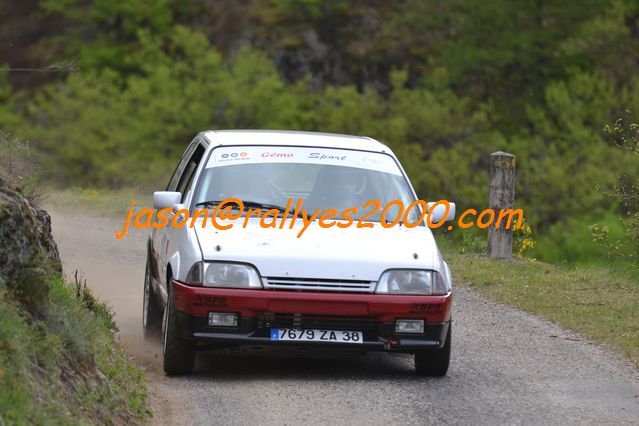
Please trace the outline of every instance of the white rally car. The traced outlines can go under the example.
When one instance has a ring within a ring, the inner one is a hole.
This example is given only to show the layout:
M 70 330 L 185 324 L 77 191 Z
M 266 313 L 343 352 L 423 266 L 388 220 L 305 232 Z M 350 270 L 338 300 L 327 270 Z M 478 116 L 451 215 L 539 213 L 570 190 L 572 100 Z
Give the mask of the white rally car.
M 197 349 L 241 345 L 281 345 L 414 353 L 417 374 L 439 376 L 447 373 L 451 348 L 452 277 L 424 220 L 425 209 L 418 204 L 416 194 L 398 160 L 388 147 L 370 138 L 306 132 L 263 131 L 208 131 L 200 133 L 187 148 L 165 190 L 153 194 L 154 209 L 179 223 L 199 209 L 213 210 L 230 198 L 242 201 L 245 212 L 237 204 L 231 210 L 238 217 L 221 219 L 213 227 L 211 219 L 201 215 L 188 226 L 169 226 L 153 230 L 149 239 L 144 294 L 143 326 L 146 332 L 161 328 L 163 336 L 164 371 L 169 375 L 191 373 Z M 431 209 L 431 222 L 454 218 L 454 203 L 449 210 Z M 309 213 L 306 222 L 293 210 L 300 205 Z M 311 216 L 314 211 L 338 213 L 329 217 Z M 269 217 L 258 213 L 276 209 Z M 383 208 L 375 211 L 373 199 Z M 250 207 L 256 215 L 247 215 Z

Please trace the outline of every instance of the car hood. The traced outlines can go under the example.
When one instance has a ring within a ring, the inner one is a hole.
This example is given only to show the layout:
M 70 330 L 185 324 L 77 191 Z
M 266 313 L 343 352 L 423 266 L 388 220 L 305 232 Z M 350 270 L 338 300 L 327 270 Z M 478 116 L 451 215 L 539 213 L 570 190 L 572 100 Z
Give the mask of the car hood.
M 355 224 L 345 229 L 334 227 L 328 229 L 319 227 L 318 222 L 313 222 L 298 239 L 297 235 L 303 227 L 297 223 L 293 229 L 288 229 L 288 224 L 282 229 L 262 228 L 258 220 L 250 219 L 245 228 L 237 221 L 231 229 L 219 230 L 207 224 L 203 229 L 198 222 L 194 227 L 202 252 L 203 259 L 209 261 L 233 261 L 253 264 L 263 277 L 288 277 L 363 280 L 376 281 L 384 270 L 396 268 L 413 268 L 441 270 L 441 258 L 432 234 L 428 228 L 420 226 L 411 229 L 401 226 L 383 229 L 378 222 L 373 228 L 356 228 Z

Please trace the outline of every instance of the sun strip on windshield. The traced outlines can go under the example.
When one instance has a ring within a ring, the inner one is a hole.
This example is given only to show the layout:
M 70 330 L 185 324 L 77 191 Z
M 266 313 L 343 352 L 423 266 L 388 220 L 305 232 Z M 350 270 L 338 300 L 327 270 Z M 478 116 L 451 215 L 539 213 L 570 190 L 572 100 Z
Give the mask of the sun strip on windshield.
M 264 163 L 292 163 L 333 165 L 359 168 L 377 171 L 402 176 L 401 172 L 394 160 L 386 154 L 340 149 L 273 146 L 238 146 L 234 147 L 219 147 L 214 150 L 205 168 L 234 165 Z

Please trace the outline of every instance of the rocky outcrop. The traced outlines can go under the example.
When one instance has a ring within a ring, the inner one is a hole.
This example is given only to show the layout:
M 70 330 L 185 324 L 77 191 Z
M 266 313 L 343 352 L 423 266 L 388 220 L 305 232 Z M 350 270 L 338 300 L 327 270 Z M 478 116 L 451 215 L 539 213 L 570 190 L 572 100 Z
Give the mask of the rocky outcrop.
M 29 277 L 33 277 L 33 271 L 54 273 L 62 271 L 61 263 L 57 247 L 51 233 L 51 219 L 47 212 L 31 204 L 23 194 L 7 180 L 0 176 L 0 278 L 11 288 Z

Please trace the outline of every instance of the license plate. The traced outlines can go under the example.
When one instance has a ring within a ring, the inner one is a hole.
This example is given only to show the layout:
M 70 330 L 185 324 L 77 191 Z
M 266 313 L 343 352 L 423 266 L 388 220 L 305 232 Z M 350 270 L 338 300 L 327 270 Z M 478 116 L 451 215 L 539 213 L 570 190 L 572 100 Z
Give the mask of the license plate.
M 317 342 L 340 343 L 363 344 L 363 339 L 362 332 L 358 331 L 344 331 L 324 330 L 308 329 L 304 330 L 288 329 L 279 329 L 275 328 L 271 330 L 271 341 L 300 341 Z

